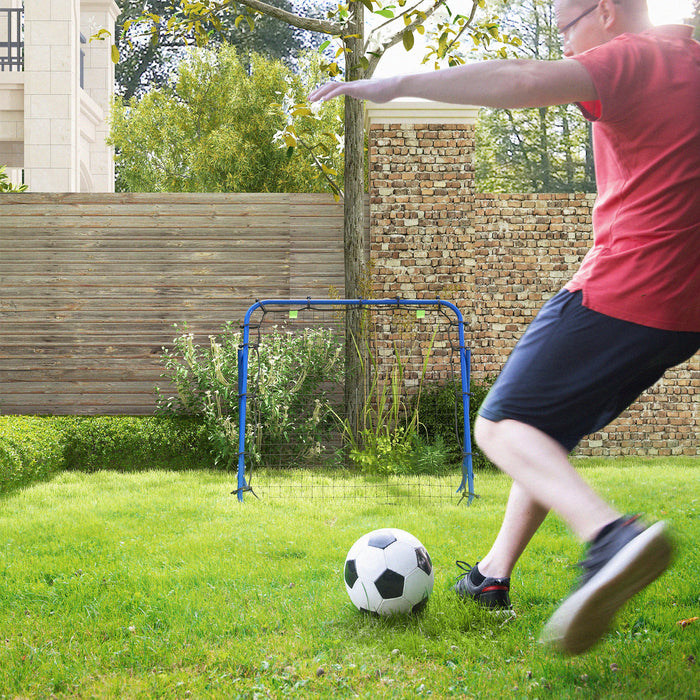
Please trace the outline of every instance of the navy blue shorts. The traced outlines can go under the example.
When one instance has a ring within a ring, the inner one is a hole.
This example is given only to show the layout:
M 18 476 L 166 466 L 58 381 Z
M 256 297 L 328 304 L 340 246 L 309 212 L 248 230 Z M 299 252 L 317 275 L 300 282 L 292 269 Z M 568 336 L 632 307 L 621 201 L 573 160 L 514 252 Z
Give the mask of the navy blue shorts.
M 536 427 L 556 440 L 570 452 L 585 435 L 596 432 L 611 422 L 662 376 L 666 370 L 691 358 L 700 347 L 700 333 L 665 331 L 624 321 L 590 310 L 582 305 L 582 293 L 562 290 L 544 305 L 515 347 L 478 413 L 490 421 L 513 419 Z

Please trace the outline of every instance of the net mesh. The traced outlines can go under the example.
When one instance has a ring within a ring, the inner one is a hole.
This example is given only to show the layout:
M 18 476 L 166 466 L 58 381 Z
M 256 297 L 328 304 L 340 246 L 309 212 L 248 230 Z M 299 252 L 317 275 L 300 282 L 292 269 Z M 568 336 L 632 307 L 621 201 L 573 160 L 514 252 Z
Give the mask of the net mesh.
M 303 469 L 287 470 L 256 470 L 250 485 L 252 494 L 261 500 L 277 502 L 296 499 L 330 501 L 356 500 L 367 501 L 379 505 L 396 505 L 409 502 L 414 503 L 442 501 L 451 503 L 460 502 L 468 495 L 464 492 L 457 492 L 456 481 L 459 470 L 457 465 L 446 475 L 386 475 L 382 476 L 360 475 L 336 471 L 323 473 Z

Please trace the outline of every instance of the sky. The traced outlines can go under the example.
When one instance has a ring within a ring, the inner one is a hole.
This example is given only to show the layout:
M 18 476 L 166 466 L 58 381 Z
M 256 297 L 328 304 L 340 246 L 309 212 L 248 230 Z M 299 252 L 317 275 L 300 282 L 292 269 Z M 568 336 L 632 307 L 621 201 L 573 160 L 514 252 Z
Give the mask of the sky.
M 691 16 L 691 0 L 647 0 L 651 20 L 655 24 L 680 23 L 685 17 Z
M 380 62 L 374 75 L 376 77 L 384 77 L 399 74 L 432 70 L 432 65 L 420 65 L 423 54 L 418 47 L 407 54 L 400 44 L 387 53 Z M 679 23 L 691 15 L 692 0 L 647 0 L 651 22 L 655 24 Z

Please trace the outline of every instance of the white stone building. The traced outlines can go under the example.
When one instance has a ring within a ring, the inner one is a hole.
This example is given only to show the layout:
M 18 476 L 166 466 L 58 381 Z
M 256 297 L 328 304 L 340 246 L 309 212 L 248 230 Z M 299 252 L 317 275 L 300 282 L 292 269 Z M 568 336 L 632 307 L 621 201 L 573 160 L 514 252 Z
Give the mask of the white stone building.
M 5 165 L 13 181 L 27 183 L 30 192 L 114 192 L 114 162 L 112 150 L 105 142 L 108 131 L 107 118 L 114 87 L 114 65 L 111 58 L 111 45 L 119 9 L 114 0 L 0 0 L 0 166 Z M 89 40 L 103 27 L 111 33 L 105 41 Z

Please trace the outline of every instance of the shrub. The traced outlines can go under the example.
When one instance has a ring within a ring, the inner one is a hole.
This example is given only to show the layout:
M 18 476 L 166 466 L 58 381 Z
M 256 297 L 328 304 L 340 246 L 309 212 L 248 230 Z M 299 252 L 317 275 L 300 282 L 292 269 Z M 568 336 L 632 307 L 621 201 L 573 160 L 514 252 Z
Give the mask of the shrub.
M 23 184 L 16 186 L 11 182 L 6 172 L 6 166 L 0 166 L 0 193 L 19 193 L 24 192 L 28 189 L 27 185 Z
M 342 342 L 332 329 L 308 329 L 302 334 L 292 334 L 275 329 L 263 336 L 258 346 L 249 353 L 248 394 L 248 417 L 246 432 L 246 450 L 255 463 L 267 466 L 288 466 L 301 461 L 307 466 L 329 448 L 325 442 L 335 425 L 328 388 L 342 378 Z M 164 349 L 162 357 L 166 371 L 163 375 L 176 389 L 170 397 L 157 388 L 159 411 L 165 416 L 196 416 L 203 421 L 210 451 L 221 468 L 236 469 L 238 456 L 239 407 L 238 382 L 238 350 L 242 336 L 229 322 L 217 337 L 210 337 L 209 347 L 196 346 L 193 334 L 184 331 L 173 340 L 173 350 Z
M 182 418 L 112 416 L 68 417 L 0 416 L 0 494 L 27 485 L 37 480 L 49 478 L 60 470 L 69 469 L 90 472 L 105 469 L 129 472 L 153 469 L 187 469 L 212 467 L 212 460 L 208 451 L 202 422 L 196 419 Z
M 48 478 L 63 468 L 64 464 L 62 435 L 60 425 L 55 419 L 29 416 L 1 416 L 0 421 L 0 493 L 29 484 L 36 480 Z
M 461 397 L 462 392 L 461 381 L 452 383 L 425 385 L 421 394 L 418 407 L 421 435 L 428 444 L 436 444 L 439 439 L 453 459 L 461 462 L 462 456 L 463 411 Z M 487 377 L 479 383 L 472 380 L 470 388 L 469 415 L 470 426 L 472 430 L 479 408 L 495 379 L 494 377 Z M 475 443 L 472 433 L 472 462 L 474 469 L 495 468 Z
M 423 358 L 423 365 L 416 397 L 413 401 L 407 398 L 410 390 L 405 376 L 406 360 L 420 351 L 415 337 L 413 346 L 405 352 L 406 357 L 402 357 L 399 347 L 394 343 L 392 362 L 383 367 L 372 351 L 372 346 L 369 342 L 366 355 L 369 365 L 370 380 L 364 403 L 360 410 L 358 435 L 354 435 L 348 421 L 343 421 L 343 434 L 348 444 L 350 461 L 365 474 L 417 474 L 436 473 L 448 470 L 455 462 L 446 444 L 440 437 L 432 442 L 421 439 L 418 407 L 428 361 L 432 350 L 434 334 Z M 358 351 L 364 369 L 365 361 Z
M 143 471 L 150 469 L 188 469 L 212 466 L 212 461 L 208 453 L 202 421 L 190 418 L 111 416 L 95 416 L 91 417 L 71 417 L 63 420 L 63 435 L 65 466 L 69 469 L 90 472 L 105 469 L 127 472 Z

